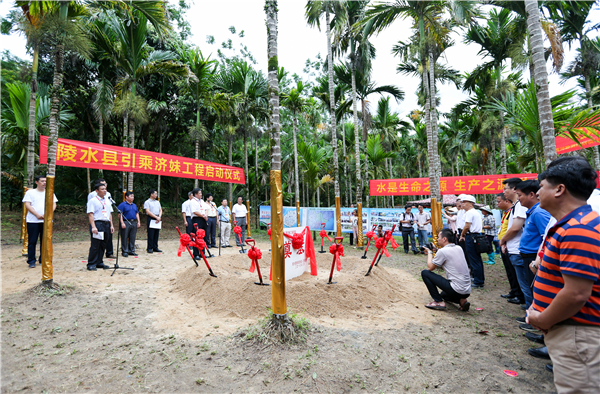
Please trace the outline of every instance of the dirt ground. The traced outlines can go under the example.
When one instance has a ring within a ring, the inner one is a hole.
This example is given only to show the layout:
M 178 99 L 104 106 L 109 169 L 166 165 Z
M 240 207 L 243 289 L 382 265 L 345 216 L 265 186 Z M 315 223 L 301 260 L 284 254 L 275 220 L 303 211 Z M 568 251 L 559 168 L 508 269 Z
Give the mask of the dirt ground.
M 546 361 L 530 357 L 525 350 L 532 346 L 514 319 L 524 313 L 498 296 L 508 290 L 502 263 L 486 267 L 486 289 L 474 290 L 468 314 L 450 306 L 448 311 L 431 311 L 422 306 L 430 300 L 419 273 L 426 266 L 425 257 L 393 252 L 391 258 L 384 259 L 368 278 L 364 276 L 370 261 L 359 259 L 362 252 L 346 245 L 346 257 L 342 257 L 342 270 L 334 274 L 335 285 L 326 285 L 333 255 L 317 253 L 318 277 L 304 275 L 286 283 L 288 308 L 309 319 L 314 327 L 305 343 L 288 347 L 256 345 L 245 340 L 238 332 L 265 315 L 271 303 L 271 287 L 256 286 L 257 274 L 249 273 L 250 260 L 235 248 L 223 249 L 220 256 L 208 260 L 218 278 L 209 277 L 205 265 L 196 268 L 188 254 L 177 257 L 178 240 L 166 239 L 159 242 L 163 254 L 145 254 L 145 240 L 140 239 L 139 258 L 119 258 L 119 264 L 136 270 L 86 272 L 88 244 L 87 240 L 54 244 L 54 278 L 57 283 L 74 287 L 69 294 L 44 298 L 30 291 L 41 279 L 41 268 L 29 269 L 18 245 L 2 245 L 1 266 L 2 392 L 74 392 L 97 393 L 130 392 L 364 392 L 457 393 L 513 392 L 518 393 L 555 393 L 551 372 L 544 371 Z M 269 244 L 265 238 L 257 244 L 262 250 L 261 270 L 267 284 L 270 264 Z M 503 370 L 516 370 L 518 377 L 507 376 Z

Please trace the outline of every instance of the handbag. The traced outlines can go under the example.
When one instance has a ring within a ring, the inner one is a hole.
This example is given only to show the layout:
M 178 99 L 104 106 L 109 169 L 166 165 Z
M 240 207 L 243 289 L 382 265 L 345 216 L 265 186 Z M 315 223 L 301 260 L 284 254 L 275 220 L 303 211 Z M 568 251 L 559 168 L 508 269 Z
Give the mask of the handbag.
M 475 233 L 477 234 L 473 234 L 473 235 L 475 246 L 476 251 L 480 254 L 487 254 L 492 252 L 493 251 L 493 247 L 488 240 L 486 235 L 481 233 Z

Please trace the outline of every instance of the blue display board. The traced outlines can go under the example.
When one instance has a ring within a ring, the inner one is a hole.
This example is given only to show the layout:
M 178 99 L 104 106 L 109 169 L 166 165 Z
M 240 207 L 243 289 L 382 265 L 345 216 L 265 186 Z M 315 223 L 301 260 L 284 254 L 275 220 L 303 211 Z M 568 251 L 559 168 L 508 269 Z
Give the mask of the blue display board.
M 322 223 L 325 223 L 325 230 L 331 232 L 336 231 L 335 218 L 335 208 L 303 208 L 301 211 L 301 215 L 302 227 L 307 226 L 309 227 L 311 231 L 320 231 L 322 228 Z

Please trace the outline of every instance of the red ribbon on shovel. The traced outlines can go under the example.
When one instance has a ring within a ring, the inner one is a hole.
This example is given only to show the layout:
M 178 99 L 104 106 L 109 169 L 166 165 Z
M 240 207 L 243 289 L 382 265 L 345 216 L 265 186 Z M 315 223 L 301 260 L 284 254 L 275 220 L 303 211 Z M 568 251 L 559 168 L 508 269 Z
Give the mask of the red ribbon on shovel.
M 250 272 L 254 272 L 255 266 L 259 277 L 259 282 L 255 282 L 255 284 L 263 286 L 268 286 L 269 284 L 262 283 L 263 281 L 259 265 L 258 260 L 262 258 L 262 253 L 260 249 L 255 246 L 255 241 L 250 238 L 245 240 L 246 244 L 250 246 L 250 248 L 248 251 L 248 257 L 252 260 L 252 264 L 249 270 Z
M 337 270 L 341 272 L 341 261 L 340 256 L 344 256 L 344 249 L 342 244 L 343 240 L 343 237 L 335 237 L 335 243 L 330 246 L 329 250 L 333 255 L 333 259 L 330 274 L 329 280 L 326 284 L 333 284 L 337 282 L 332 282 L 332 280 L 334 269 L 337 264 Z
M 365 276 L 369 276 L 372 269 L 375 264 L 376 266 L 384 253 L 385 253 L 388 258 L 390 255 L 386 248 L 388 241 L 394 238 L 390 236 L 388 239 L 388 235 L 392 234 L 394 230 L 396 225 L 393 225 L 391 230 L 386 232 L 383 238 L 378 238 L 376 242 L 377 252 L 373 259 L 368 271 Z M 377 259 L 377 264 L 375 263 Z

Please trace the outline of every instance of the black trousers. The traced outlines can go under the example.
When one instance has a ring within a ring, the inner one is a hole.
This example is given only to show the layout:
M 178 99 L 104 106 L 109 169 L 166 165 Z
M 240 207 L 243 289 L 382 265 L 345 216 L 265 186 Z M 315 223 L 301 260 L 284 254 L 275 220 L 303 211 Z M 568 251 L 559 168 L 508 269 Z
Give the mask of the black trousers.
M 509 295 L 519 298 L 524 304 L 524 295 L 520 287 L 517 277 L 516 271 L 514 267 L 511 262 L 507 253 L 501 253 L 502 260 L 510 287 Z
M 467 252 L 466 247 L 465 241 L 458 241 L 462 232 L 462 229 L 458 229 L 458 234 L 456 240 L 457 238 L 458 243 L 457 243 L 461 248 L 463 251 L 464 256 L 470 271 L 472 270 L 470 261 L 469 260 Z
M 147 246 L 147 250 L 156 250 L 158 249 L 158 245 L 159 235 L 160 229 L 158 229 L 150 228 L 150 222 L 155 219 L 153 219 L 149 217 L 147 219 L 147 229 L 148 235 Z
M 123 253 L 135 253 L 135 243 L 137 231 L 137 220 L 133 219 L 128 222 L 124 220 L 126 228 L 120 228 L 121 234 L 121 239 L 122 245 L 121 249 Z
M 234 233 L 235 238 L 237 247 L 238 246 L 242 246 L 240 245 L 244 244 L 246 229 L 247 225 L 246 221 L 246 217 L 242 217 L 238 218 L 236 216 L 237 224 L 237 225 L 241 227 L 242 230 L 240 235 L 241 237 L 241 244 L 240 243 L 240 237 L 238 237 L 238 235 Z
M 194 224 L 197 224 L 199 229 L 203 229 L 202 225 L 206 231 L 206 222 L 203 218 L 199 217 L 192 217 L 191 226 L 190 225 L 191 232 L 196 233 L 196 230 Z M 194 257 L 200 257 L 200 253 L 199 249 L 194 247 L 193 250 Z
M 192 222 L 192 217 L 190 216 L 186 216 L 186 226 L 185 230 L 187 234 L 191 234 L 190 233 L 192 230 L 192 226 L 191 228 Z
M 92 237 L 88 257 L 88 261 L 87 265 L 89 268 L 94 267 L 103 263 L 103 258 L 107 245 L 107 235 L 110 234 L 110 222 L 106 221 L 95 221 L 95 225 L 98 231 L 104 233 L 104 239 L 102 240 Z
M 471 294 L 459 294 L 453 289 L 449 280 L 429 270 L 423 270 L 421 273 L 423 281 L 424 281 L 432 298 L 437 302 L 447 301 L 455 303 L 460 303 L 460 299 L 467 299 Z M 438 288 L 442 290 L 441 294 L 439 293 Z
M 44 222 L 40 223 L 27 223 L 28 241 L 28 256 L 27 263 L 31 265 L 36 263 L 35 250 L 39 238 L 40 244 L 40 252 L 39 261 L 41 265 L 42 244 L 43 228 Z
M 408 253 L 409 247 L 409 240 L 410 238 L 411 248 L 412 246 L 412 251 L 417 251 L 416 246 L 414 228 L 406 229 L 402 227 L 402 234 L 404 250 L 407 254 Z
M 216 245 L 216 232 L 217 222 L 217 218 L 216 216 L 214 217 L 208 217 L 206 234 L 205 241 L 206 242 L 208 246 L 215 247 Z
M 107 257 L 113 255 L 114 255 L 113 240 L 113 235 L 109 230 L 108 234 L 105 234 L 106 244 L 106 255 Z

